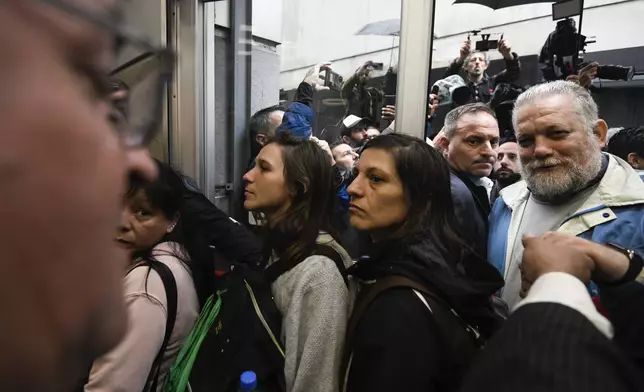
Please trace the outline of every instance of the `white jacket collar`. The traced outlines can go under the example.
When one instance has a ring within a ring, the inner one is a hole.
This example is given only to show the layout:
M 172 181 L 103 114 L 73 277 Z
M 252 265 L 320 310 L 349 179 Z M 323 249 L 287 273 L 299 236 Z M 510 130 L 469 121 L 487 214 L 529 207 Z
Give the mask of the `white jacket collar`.
M 630 165 L 618 157 L 608 154 L 609 159 L 608 168 L 597 189 L 594 194 L 598 196 L 595 205 L 584 205 L 583 210 L 601 205 L 608 207 L 613 207 L 640 204 L 644 203 L 644 182 Z M 530 194 L 525 181 L 521 181 L 503 189 L 500 194 L 503 200 L 508 207 L 513 210 L 527 200 Z

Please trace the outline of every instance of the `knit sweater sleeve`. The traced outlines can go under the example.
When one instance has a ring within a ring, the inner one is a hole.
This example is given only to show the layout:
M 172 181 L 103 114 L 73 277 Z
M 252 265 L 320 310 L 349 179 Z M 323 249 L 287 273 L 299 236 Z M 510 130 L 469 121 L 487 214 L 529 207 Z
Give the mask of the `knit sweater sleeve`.
M 349 293 L 341 275 L 333 261 L 325 256 L 315 255 L 309 257 L 276 282 L 291 300 L 285 302 L 287 308 L 282 310 L 283 318 L 282 332 L 286 350 L 285 373 L 287 392 L 335 392 L 339 390 L 339 368 L 344 342 L 349 303 Z

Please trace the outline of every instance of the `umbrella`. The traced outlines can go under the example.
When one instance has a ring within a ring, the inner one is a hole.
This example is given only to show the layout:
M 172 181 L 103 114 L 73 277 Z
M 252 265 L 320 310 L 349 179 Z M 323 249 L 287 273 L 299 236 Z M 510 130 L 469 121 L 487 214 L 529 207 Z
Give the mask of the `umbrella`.
M 552 3 L 555 1 L 549 0 L 455 0 L 453 4 L 463 4 L 468 3 L 479 4 L 496 10 L 509 7 L 538 3 Z
M 387 36 L 391 36 L 398 37 L 400 33 L 400 19 L 391 19 L 375 22 L 370 23 L 361 28 L 355 35 L 366 35 Z M 438 38 L 435 34 L 433 37 L 434 39 Z
M 399 36 L 400 30 L 400 19 L 391 19 L 370 23 L 366 25 L 358 31 L 355 35 L 367 35 L 390 36 Z

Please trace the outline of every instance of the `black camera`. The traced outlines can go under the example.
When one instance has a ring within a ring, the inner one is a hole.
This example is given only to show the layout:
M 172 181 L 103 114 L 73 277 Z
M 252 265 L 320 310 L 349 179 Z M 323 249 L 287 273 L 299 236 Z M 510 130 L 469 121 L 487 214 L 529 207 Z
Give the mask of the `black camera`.
M 622 80 L 627 81 L 632 80 L 635 72 L 634 67 L 630 66 L 612 65 L 600 65 L 597 70 L 597 78 L 603 79 L 616 80 Z
M 324 78 L 324 86 L 328 87 L 333 90 L 340 91 L 342 88 L 344 82 L 343 77 L 339 74 L 331 70 L 326 70 Z
M 490 34 L 482 34 L 482 40 L 475 43 L 475 50 L 481 52 L 498 49 L 499 44 L 499 40 L 490 40 L 489 38 Z
M 475 50 L 479 52 L 485 52 L 491 50 L 498 49 L 500 40 L 504 39 L 502 33 L 489 33 L 487 34 L 481 34 L 481 40 L 475 42 Z M 473 30 L 469 32 L 467 39 L 470 40 L 470 34 L 477 36 L 480 32 L 480 30 Z M 497 36 L 501 35 L 499 39 L 489 39 L 493 35 Z

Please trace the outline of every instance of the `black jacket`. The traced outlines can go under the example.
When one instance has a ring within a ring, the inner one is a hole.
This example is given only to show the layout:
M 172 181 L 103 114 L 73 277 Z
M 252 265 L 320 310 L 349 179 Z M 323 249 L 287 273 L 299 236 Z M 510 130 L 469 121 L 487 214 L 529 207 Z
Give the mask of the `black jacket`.
M 571 391 L 594 392 L 606 391 L 617 392 L 632 392 L 644 390 L 641 377 L 614 344 L 603 335 L 580 313 L 573 309 L 563 305 L 552 303 L 536 303 L 523 306 L 513 313 L 504 326 L 491 340 L 471 368 L 461 390 L 463 392 L 491 391 L 498 392 L 543 392 L 566 392 Z
M 347 386 L 347 392 L 366 391 L 388 391 L 425 392 L 451 390 L 441 386 L 461 380 L 462 374 L 451 374 L 445 372 L 446 345 L 451 343 L 445 341 L 439 331 L 438 322 L 410 288 L 395 288 L 383 292 L 372 302 L 356 325 L 352 347 L 345 347 L 347 353 L 353 352 Z M 499 319 L 495 317 L 488 306 L 489 296 L 503 286 L 503 280 L 496 270 L 484 260 L 473 256 L 466 257 L 461 264 L 464 273 L 459 272 L 453 261 L 449 261 L 443 250 L 436 246 L 432 240 L 410 244 L 383 244 L 373 249 L 368 260 L 361 260 L 349 271 L 353 276 L 365 281 L 371 281 L 390 276 L 403 276 L 421 284 L 436 293 L 470 325 L 478 327 L 482 334 L 487 336 L 498 327 Z
M 491 208 L 488 199 L 487 192 L 484 187 L 475 185 L 467 176 L 451 172 L 451 192 L 457 221 L 459 225 L 459 229 L 465 240 L 480 257 L 487 259 L 487 245 L 489 222 L 489 216 Z
M 262 244 L 260 240 L 245 227 L 220 210 L 204 195 L 191 178 L 184 176 L 184 181 L 187 188 L 183 195 L 184 203 L 189 204 L 191 210 L 199 212 L 194 214 L 199 217 L 198 225 L 205 230 L 204 237 L 208 244 L 213 247 L 224 257 L 228 260 L 256 266 L 260 266 L 263 261 Z
M 470 88 L 472 93 L 472 102 L 479 102 L 488 103 L 491 99 L 494 90 L 499 83 L 514 83 L 519 79 L 520 73 L 520 65 L 518 55 L 512 52 L 513 58 L 512 60 L 505 60 L 506 69 L 495 75 L 491 76 L 485 74 L 480 84 L 476 84 L 468 81 L 467 77 L 463 78 Z M 445 79 L 450 76 L 459 74 L 461 72 L 463 64 L 457 64 L 455 59 L 448 67 L 444 76 Z

